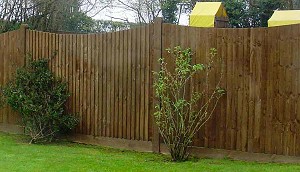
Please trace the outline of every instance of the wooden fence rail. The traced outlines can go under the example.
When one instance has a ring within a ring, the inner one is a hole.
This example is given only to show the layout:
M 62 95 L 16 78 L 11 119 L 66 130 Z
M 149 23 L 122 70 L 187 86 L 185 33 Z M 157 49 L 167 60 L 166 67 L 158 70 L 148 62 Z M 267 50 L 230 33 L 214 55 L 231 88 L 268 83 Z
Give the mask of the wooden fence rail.
M 167 56 L 165 49 L 179 45 L 185 48 L 190 47 L 195 53 L 195 62 L 203 62 L 209 53 L 209 49 L 213 47 L 218 50 L 218 54 L 223 60 L 225 64 L 225 77 L 222 86 L 227 89 L 227 94 L 222 99 L 213 116 L 197 135 L 192 145 L 198 147 L 232 150 L 254 153 L 300 156 L 300 32 L 300 25 L 269 28 L 232 29 L 200 28 L 163 24 L 159 18 L 154 24 L 125 31 L 101 34 L 58 34 L 35 31 L 22 28 L 18 30 L 0 35 L 0 85 L 8 82 L 17 67 L 24 65 L 25 54 L 30 53 L 34 59 L 43 58 L 51 58 L 50 67 L 54 73 L 68 83 L 68 88 L 71 94 L 67 107 L 68 111 L 80 114 L 80 123 L 76 129 L 76 133 L 98 139 L 103 142 L 110 140 L 116 144 L 116 139 L 120 139 L 129 146 L 136 145 L 149 148 L 157 152 L 161 151 L 158 131 L 153 122 L 154 105 L 156 101 L 153 97 L 153 80 L 152 71 L 159 70 L 158 58 L 162 55 Z M 0 124 L 16 124 L 18 117 L 8 108 L 0 110 Z M 200 89 L 200 78 L 196 78 L 195 85 L 196 89 Z

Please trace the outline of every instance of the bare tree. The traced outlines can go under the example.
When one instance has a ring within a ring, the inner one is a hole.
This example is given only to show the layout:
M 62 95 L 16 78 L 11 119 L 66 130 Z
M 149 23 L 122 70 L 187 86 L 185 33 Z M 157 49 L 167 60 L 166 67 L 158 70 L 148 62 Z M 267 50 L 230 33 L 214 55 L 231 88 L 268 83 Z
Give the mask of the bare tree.
M 160 6 L 161 0 L 117 0 L 117 1 L 114 5 L 115 8 L 121 8 L 134 13 L 136 20 L 137 23 L 148 23 L 152 22 L 155 18 L 159 16 L 161 12 L 161 10 Z
M 59 30 L 63 27 L 62 22 L 63 24 L 65 19 L 73 17 L 74 13 L 96 15 L 104 9 L 110 5 L 112 0 L 0 0 L 0 32 L 6 31 L 12 29 L 14 25 L 19 24 L 25 22 L 30 24 L 33 28 L 36 28 L 42 30 L 47 30 L 51 31 L 55 30 Z

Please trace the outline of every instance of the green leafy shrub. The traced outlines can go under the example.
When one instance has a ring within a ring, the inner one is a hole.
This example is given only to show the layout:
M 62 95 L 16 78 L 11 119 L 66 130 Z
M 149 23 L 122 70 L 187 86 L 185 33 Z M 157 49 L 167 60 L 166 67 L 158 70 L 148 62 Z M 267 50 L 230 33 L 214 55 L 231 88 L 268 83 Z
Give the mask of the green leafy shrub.
M 54 77 L 53 73 L 48 68 L 48 60 L 44 59 L 33 61 L 29 59 L 28 65 L 18 69 L 12 81 L 2 88 L 5 102 L 13 108 L 13 110 L 17 111 L 21 117 L 22 123 L 25 128 L 25 133 L 31 136 L 31 142 L 51 141 L 60 131 L 70 130 L 77 125 L 78 121 L 75 116 L 68 114 L 64 114 L 64 105 L 69 95 L 67 91 L 66 83 L 62 82 Z
M 187 150 L 195 134 L 210 118 L 220 98 L 225 94 L 224 90 L 219 87 L 222 79 L 222 60 L 216 58 L 216 49 L 211 49 L 210 57 L 207 60 L 207 64 L 192 64 L 192 58 L 193 54 L 191 49 L 183 49 L 179 46 L 172 49 L 167 50 L 171 57 L 175 58 L 175 69 L 172 70 L 168 68 L 164 57 L 160 59 L 161 68 L 159 72 L 154 72 L 154 74 L 157 78 L 154 85 L 155 89 L 155 94 L 160 103 L 155 106 L 156 111 L 154 115 L 156 124 L 157 124 L 161 135 L 171 154 L 173 161 L 182 161 L 188 158 Z M 196 75 L 201 76 L 200 91 L 195 91 L 195 83 L 193 83 Z M 216 81 L 216 85 L 210 80 L 210 74 L 214 74 Z

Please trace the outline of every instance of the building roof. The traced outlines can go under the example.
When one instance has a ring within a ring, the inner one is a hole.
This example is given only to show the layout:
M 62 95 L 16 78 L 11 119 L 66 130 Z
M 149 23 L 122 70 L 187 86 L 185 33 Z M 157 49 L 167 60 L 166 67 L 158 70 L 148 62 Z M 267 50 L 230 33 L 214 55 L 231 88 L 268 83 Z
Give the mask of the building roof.
M 271 18 L 269 19 L 268 24 L 269 27 L 279 26 L 286 25 L 296 24 L 300 24 L 300 10 L 282 10 L 280 11 L 275 11 Z
M 215 19 L 215 17 L 227 17 L 227 13 L 222 3 L 223 2 L 197 2 L 195 6 L 190 15 L 190 26 L 203 27 L 214 27 Z

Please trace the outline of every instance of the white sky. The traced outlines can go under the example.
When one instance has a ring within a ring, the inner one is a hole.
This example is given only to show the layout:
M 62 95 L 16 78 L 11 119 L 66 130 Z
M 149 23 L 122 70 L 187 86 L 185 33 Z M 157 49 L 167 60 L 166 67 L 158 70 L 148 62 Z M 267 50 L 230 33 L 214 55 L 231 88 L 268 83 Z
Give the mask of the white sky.
M 108 8 L 102 11 L 97 15 L 92 18 L 96 19 L 107 20 L 122 21 L 120 20 L 110 18 L 112 17 L 117 18 L 128 19 L 129 22 L 135 22 L 135 14 L 131 11 L 126 10 L 121 8 L 113 7 L 115 8 Z M 180 21 L 180 25 L 188 25 L 188 15 L 186 14 L 182 14 L 181 17 Z

